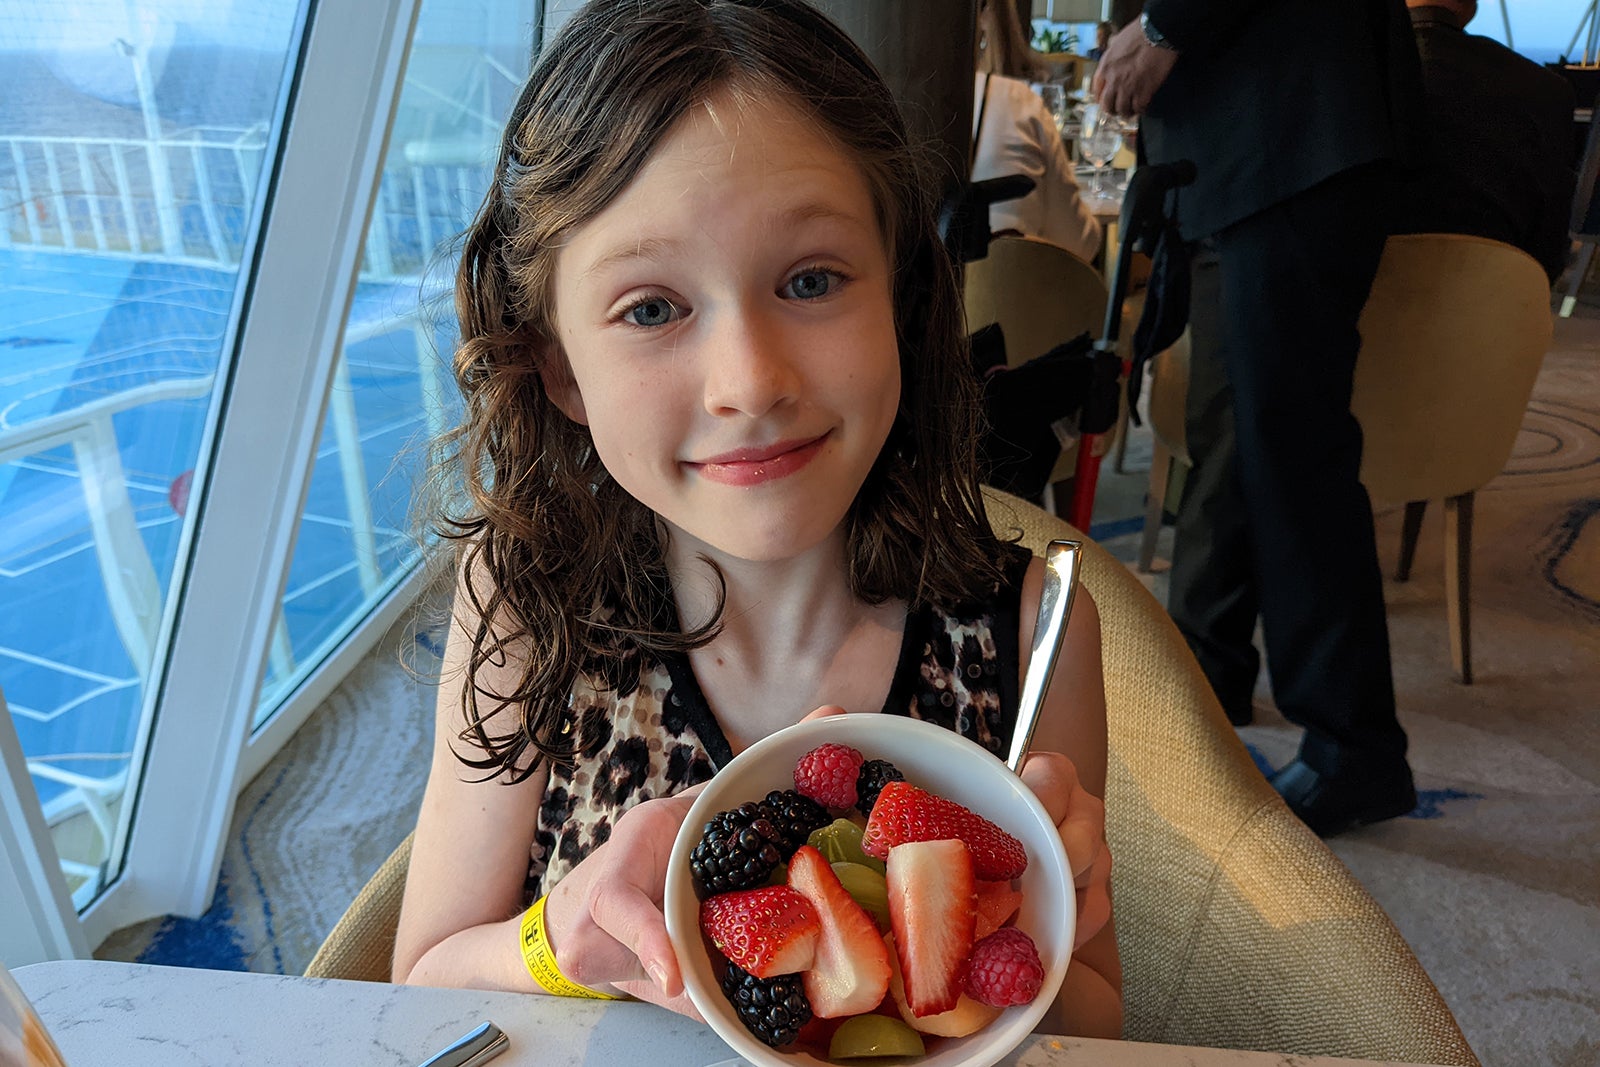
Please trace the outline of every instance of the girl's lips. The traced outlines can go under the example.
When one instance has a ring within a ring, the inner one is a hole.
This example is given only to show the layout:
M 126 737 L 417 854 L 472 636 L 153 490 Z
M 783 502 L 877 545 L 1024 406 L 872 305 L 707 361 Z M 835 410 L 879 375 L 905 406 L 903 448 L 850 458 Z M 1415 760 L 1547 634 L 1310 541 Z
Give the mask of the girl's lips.
M 758 448 L 733 450 L 703 461 L 686 464 L 710 481 L 732 486 L 747 487 L 786 477 L 800 470 L 815 458 L 828 436 L 824 434 L 813 439 L 785 441 Z

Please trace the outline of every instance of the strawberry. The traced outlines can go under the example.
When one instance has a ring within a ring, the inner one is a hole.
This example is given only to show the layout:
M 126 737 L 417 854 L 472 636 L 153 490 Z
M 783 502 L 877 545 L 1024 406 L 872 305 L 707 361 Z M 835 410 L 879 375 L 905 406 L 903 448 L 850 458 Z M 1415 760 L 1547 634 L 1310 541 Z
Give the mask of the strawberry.
M 922 790 L 905 782 L 889 782 L 883 788 L 873 809 L 863 836 L 862 847 L 867 856 L 885 859 L 892 848 L 905 843 L 956 838 L 965 843 L 972 854 L 977 879 L 1007 881 L 1022 874 L 1027 865 L 1027 855 L 1021 842 L 994 824 L 960 805 Z
M 891 976 L 890 995 L 899 1017 L 915 1030 L 931 1035 L 949 1037 L 965 1037 L 983 1028 L 1000 1016 L 1002 1009 L 984 1004 L 963 993 L 951 1010 L 934 1015 L 918 1016 L 912 1013 L 906 1001 L 902 976 L 898 967 L 898 953 L 895 949 L 893 935 L 886 938 L 890 948 L 891 961 L 894 966 Z
M 908 1006 L 916 1017 L 939 1014 L 954 1008 L 963 990 L 967 960 L 973 946 L 976 921 L 976 895 L 973 858 L 967 846 L 958 839 L 902 843 L 889 850 L 886 873 L 890 919 Z
M 806 753 L 797 763 L 794 774 L 795 788 L 802 794 L 831 809 L 845 809 L 853 807 L 857 801 L 857 778 L 864 760 L 861 752 L 844 744 L 831 743 L 820 746 Z
M 796 851 L 789 863 L 789 888 L 806 897 L 814 907 L 822 924 L 812 964 L 801 975 L 806 995 L 816 1018 L 832 1018 L 870 1012 L 887 994 L 890 970 L 888 951 L 872 917 L 849 895 L 820 851 L 806 844 Z
M 977 885 L 977 924 L 975 938 L 980 940 L 1002 927 L 1020 907 L 1022 894 L 1005 881 L 980 881 Z
M 822 926 L 816 909 L 806 897 L 785 886 L 771 886 L 723 893 L 708 899 L 701 904 L 700 923 L 702 931 L 729 960 L 760 980 L 801 971 L 812 965 Z

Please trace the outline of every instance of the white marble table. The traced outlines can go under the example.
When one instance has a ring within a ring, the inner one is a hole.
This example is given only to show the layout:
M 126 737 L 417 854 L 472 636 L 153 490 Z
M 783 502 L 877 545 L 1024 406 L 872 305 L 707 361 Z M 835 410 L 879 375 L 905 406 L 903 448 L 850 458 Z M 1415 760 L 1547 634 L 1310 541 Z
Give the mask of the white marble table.
M 685 1018 L 641 1003 L 608 1004 L 529 995 L 417 988 L 258 974 L 146 966 L 89 960 L 44 963 L 18 968 L 13 974 L 56 1039 L 70 1067 L 414 1067 L 483 1021 L 494 1021 L 511 1039 L 508 1050 L 492 1061 L 492 1067 L 612 1067 L 646 1061 L 655 1067 L 734 1067 L 741 1063 L 710 1029 Z M 1035 1036 L 1003 1062 L 1016 1067 L 1353 1067 L 1361 1061 Z

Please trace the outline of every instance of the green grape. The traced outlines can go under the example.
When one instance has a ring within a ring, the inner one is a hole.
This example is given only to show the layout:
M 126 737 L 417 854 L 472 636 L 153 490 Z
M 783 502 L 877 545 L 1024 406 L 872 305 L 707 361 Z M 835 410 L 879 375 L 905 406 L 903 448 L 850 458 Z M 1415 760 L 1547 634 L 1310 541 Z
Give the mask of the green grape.
M 921 1035 L 900 1020 L 877 1014 L 863 1014 L 846 1019 L 833 1034 L 829 1048 L 829 1058 L 833 1060 L 884 1056 L 911 1057 L 925 1055 L 925 1048 Z
M 831 864 L 832 869 L 844 888 L 856 902 L 872 915 L 881 931 L 889 929 L 890 923 L 887 901 L 886 881 L 883 875 L 861 864 L 844 862 Z
M 830 864 L 843 862 L 864 865 L 882 875 L 885 871 L 884 861 L 866 855 L 861 847 L 863 832 L 861 827 L 847 818 L 841 818 L 812 832 L 808 838 L 808 844 L 817 849 Z

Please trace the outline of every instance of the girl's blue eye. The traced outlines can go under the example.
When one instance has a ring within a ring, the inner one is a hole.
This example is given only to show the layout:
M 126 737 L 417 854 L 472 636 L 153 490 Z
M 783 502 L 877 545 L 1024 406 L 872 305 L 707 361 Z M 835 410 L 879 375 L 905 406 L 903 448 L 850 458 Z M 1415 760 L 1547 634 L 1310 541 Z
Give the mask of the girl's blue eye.
M 793 297 L 802 300 L 812 300 L 827 295 L 832 289 L 837 278 L 836 272 L 822 269 L 807 269 L 793 276 L 786 284 L 786 288 Z
M 634 326 L 651 327 L 666 325 L 678 316 L 678 309 L 669 301 L 663 298 L 657 297 L 644 300 L 628 308 L 624 313 L 624 318 Z

